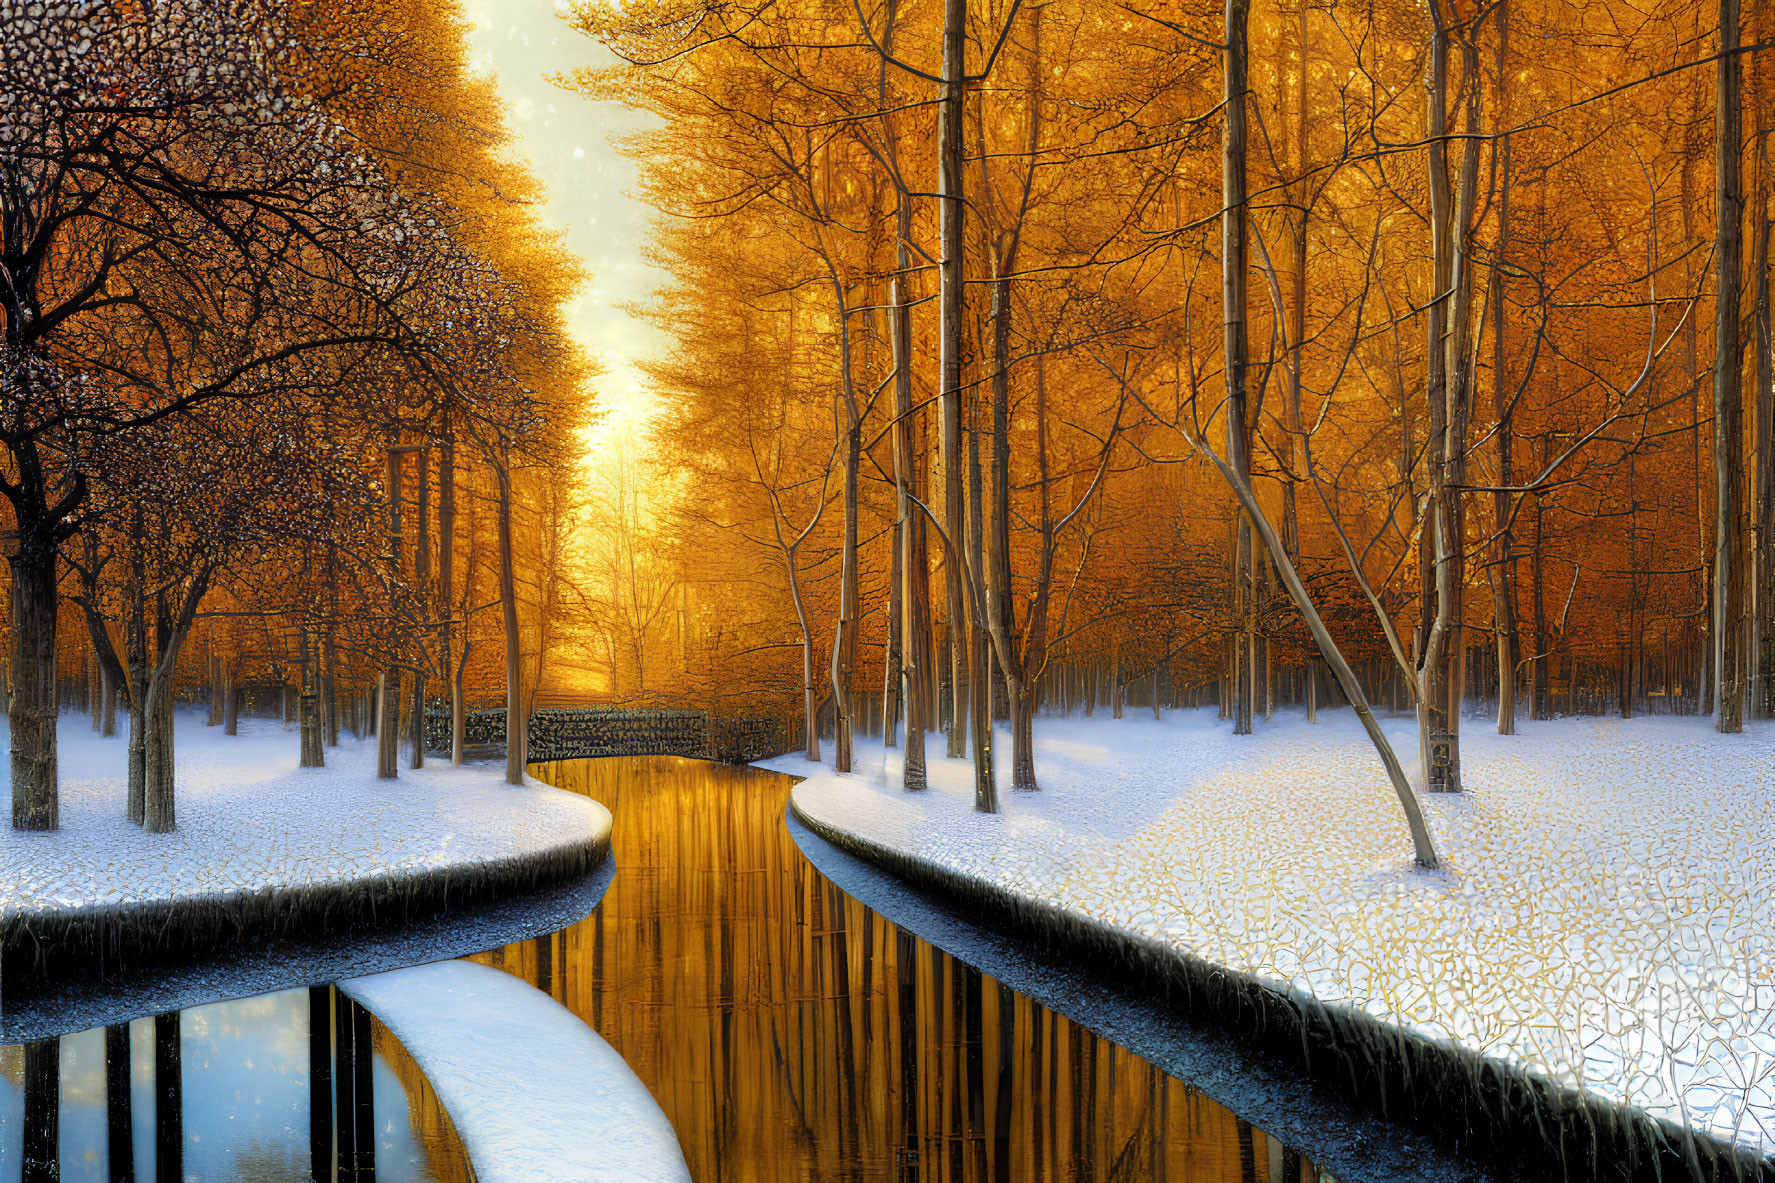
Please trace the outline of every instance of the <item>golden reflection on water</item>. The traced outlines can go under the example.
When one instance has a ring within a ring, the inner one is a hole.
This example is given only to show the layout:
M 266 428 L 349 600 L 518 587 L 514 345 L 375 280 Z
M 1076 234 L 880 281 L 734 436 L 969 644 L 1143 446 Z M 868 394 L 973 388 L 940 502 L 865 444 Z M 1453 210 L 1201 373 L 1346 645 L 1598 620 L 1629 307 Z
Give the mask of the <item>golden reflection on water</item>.
M 781 822 L 789 778 L 760 770 L 663 757 L 573 761 L 535 766 L 540 778 L 603 802 L 615 816 L 616 877 L 596 913 L 566 931 L 478 956 L 546 990 L 588 1022 L 625 1057 L 672 1121 L 698 1183 L 784 1183 L 791 1180 L 878 1180 L 896 1183 L 1140 1183 L 1303 1183 L 1320 1178 L 1313 1165 L 1179 1081 L 892 925 L 827 882 L 801 855 Z
M 429 1080 L 399 1039 L 372 1015 L 370 1021 L 373 1052 L 390 1067 L 404 1094 L 409 1122 L 414 1140 L 423 1152 L 425 1165 L 435 1183 L 474 1183 L 474 1176 L 458 1133 Z

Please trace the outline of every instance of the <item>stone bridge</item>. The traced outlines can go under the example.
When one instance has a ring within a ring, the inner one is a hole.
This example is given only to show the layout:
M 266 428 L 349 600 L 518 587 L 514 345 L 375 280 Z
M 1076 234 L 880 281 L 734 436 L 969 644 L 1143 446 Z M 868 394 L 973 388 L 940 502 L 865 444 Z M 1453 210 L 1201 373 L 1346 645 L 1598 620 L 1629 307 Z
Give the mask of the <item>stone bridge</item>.
M 787 750 L 786 727 L 780 718 L 715 715 L 705 710 L 607 707 L 541 708 L 531 715 L 528 732 L 530 762 L 617 756 L 669 755 L 743 764 L 781 754 Z M 494 709 L 467 712 L 466 743 L 470 746 L 505 744 L 505 711 Z M 427 747 L 435 751 L 449 751 L 449 716 L 434 710 L 427 715 Z

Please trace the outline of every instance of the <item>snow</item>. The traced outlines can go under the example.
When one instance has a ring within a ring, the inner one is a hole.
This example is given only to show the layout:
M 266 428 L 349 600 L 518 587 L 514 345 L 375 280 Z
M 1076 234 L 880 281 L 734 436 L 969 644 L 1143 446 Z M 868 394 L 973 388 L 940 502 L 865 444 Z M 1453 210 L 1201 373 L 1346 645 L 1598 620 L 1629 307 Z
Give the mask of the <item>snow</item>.
M 366 1007 L 394 1033 L 428 1076 L 459 1134 L 480 1183 L 619 1183 L 677 1183 L 691 1178 L 672 1126 L 643 1084 L 610 1045 L 552 997 L 499 970 L 467 961 L 445 961 L 341 982 L 339 987 Z
M 1775 1149 L 1775 723 L 1748 722 L 1743 736 L 1718 736 L 1706 718 L 1580 719 L 1519 723 L 1521 735 L 1500 738 L 1479 718 L 1462 727 L 1465 794 L 1421 796 L 1444 867 L 1433 873 L 1414 868 L 1408 832 L 1378 761 L 1349 711 L 1324 713 L 1315 727 L 1291 711 L 1239 738 L 1208 709 L 1142 718 L 1037 720 L 1038 794 L 1008 790 L 1009 734 L 998 737 L 1002 813 L 974 812 L 969 763 L 941 757 L 940 736 L 928 745 L 931 790 L 910 794 L 899 788 L 900 752 L 859 740 L 855 773 L 839 776 L 792 754 L 763 764 L 803 777 L 792 798 L 805 817 L 911 858 L 1052 905 L 1251 975 L 1271 986 L 1372 1015 L 1762 1153 Z M 1409 762 L 1416 744 L 1410 719 L 1382 720 L 1395 747 Z
M 176 828 L 167 834 L 149 834 L 126 819 L 126 739 L 97 737 L 84 717 L 64 717 L 60 724 L 60 829 L 46 833 L 0 829 L 0 920 L 85 916 L 137 904 L 216 902 L 269 890 L 292 891 L 482 867 L 607 840 L 611 815 L 595 801 L 527 779 L 523 787 L 505 785 L 502 764 L 468 764 L 456 769 L 436 760 L 417 772 L 402 766 L 398 780 L 376 779 L 374 742 L 341 737 L 341 747 L 326 750 L 326 768 L 299 769 L 298 733 L 273 720 L 240 719 L 238 736 L 228 737 L 191 711 L 175 720 Z

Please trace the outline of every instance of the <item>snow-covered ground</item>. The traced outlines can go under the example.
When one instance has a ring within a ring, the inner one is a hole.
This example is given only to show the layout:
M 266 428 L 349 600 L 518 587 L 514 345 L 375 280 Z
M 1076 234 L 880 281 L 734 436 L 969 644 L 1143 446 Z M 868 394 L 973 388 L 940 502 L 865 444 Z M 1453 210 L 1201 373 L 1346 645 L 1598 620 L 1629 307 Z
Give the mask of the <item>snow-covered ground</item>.
M 1413 868 L 1408 832 L 1377 758 L 1348 710 L 1324 713 L 1315 727 L 1291 711 L 1239 738 L 1209 710 L 1170 712 L 1167 718 L 1037 720 L 1038 793 L 1001 792 L 1001 814 L 974 812 L 969 763 L 944 759 L 933 736 L 930 791 L 899 789 L 900 753 L 859 742 L 858 772 L 840 777 L 793 754 L 764 764 L 808 779 L 794 789 L 794 806 L 811 819 L 926 863 L 1058 906 L 1315 998 L 1387 1020 L 1770 1155 L 1775 1143 L 1775 724 L 1751 722 L 1742 736 L 1717 736 L 1706 718 L 1582 719 L 1521 723 L 1521 735 L 1500 738 L 1479 718 L 1463 725 L 1464 794 L 1422 796 L 1444 868 L 1432 873 Z M 1414 729 L 1405 717 L 1383 723 L 1403 759 L 1415 755 Z M 1008 784 L 1009 735 L 996 742 L 1002 783 Z
M 607 841 L 611 815 L 595 801 L 529 780 L 521 787 L 503 783 L 503 764 L 479 763 L 451 770 L 446 759 L 415 772 L 402 766 L 398 780 L 376 779 L 374 743 L 343 736 L 340 747 L 326 750 L 326 768 L 299 769 L 298 734 L 275 721 L 242 718 L 239 736 L 229 737 L 191 711 L 176 719 L 176 829 L 152 835 L 126 820 L 126 739 L 99 739 L 82 716 L 64 717 L 59 730 L 60 829 L 48 833 L 0 828 L 0 920 L 78 915 L 138 904 L 213 902 L 270 890 L 288 891 L 483 867 Z M 4 764 L 0 764 L 0 794 L 7 792 Z
M 646 1088 L 612 1047 L 557 1001 L 512 975 L 468 961 L 447 961 L 340 982 L 340 988 L 364 1005 L 397 1036 L 425 1073 L 452 1119 L 480 1183 L 688 1183 L 690 1176 L 672 1126 Z

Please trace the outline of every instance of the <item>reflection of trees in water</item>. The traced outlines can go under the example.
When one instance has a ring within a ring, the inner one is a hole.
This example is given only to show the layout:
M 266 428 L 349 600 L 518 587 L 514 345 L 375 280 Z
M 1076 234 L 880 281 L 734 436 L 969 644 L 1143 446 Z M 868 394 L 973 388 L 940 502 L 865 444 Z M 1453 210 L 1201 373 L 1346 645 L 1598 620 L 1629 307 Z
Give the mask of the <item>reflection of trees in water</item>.
M 425 1156 L 428 1178 L 440 1183 L 473 1183 L 474 1176 L 454 1125 L 426 1076 L 398 1039 L 379 1021 L 371 1017 L 373 1052 L 389 1066 L 404 1090 L 410 1126 Z
M 244 1183 L 382 1176 L 440 1183 L 471 1183 L 473 1175 L 453 1124 L 420 1069 L 397 1039 L 360 1007 L 339 1012 L 334 1003 L 348 1000 L 328 986 L 194 1008 L 29 1044 L 0 1046 L 0 1177 L 38 1183 L 69 1177 L 61 1167 L 102 1170 L 113 1179 L 112 1161 L 134 1163 L 136 1179 L 182 1177 L 186 1167 L 208 1179 L 215 1168 Z M 295 1072 L 303 1064 L 309 1077 L 307 1104 L 288 1112 L 271 1109 L 273 1124 L 266 1133 L 228 1133 L 247 1108 L 288 1103 L 276 1096 L 216 1075 L 242 1066 L 275 1081 Z M 399 1135 L 402 1107 L 423 1161 L 406 1158 Z M 69 1114 L 101 1109 L 103 1124 L 76 1117 L 72 1129 L 92 1134 L 92 1143 L 69 1137 Z M 373 1085 L 372 1055 L 388 1066 L 397 1088 Z M 204 1149 L 208 1164 L 185 1161 L 192 1148 Z M 24 1119 L 8 1125 L 8 1108 Z
M 785 778 L 756 770 L 660 758 L 574 762 L 543 767 L 544 779 L 598 798 L 614 811 L 617 876 L 596 914 L 570 929 L 479 957 L 540 986 L 581 1015 L 625 1056 L 671 1119 L 699 1181 L 851 1178 L 931 1183 L 982 1180 L 1316 1180 L 1312 1166 L 1182 1083 L 885 921 L 829 884 L 803 859 L 782 826 Z

